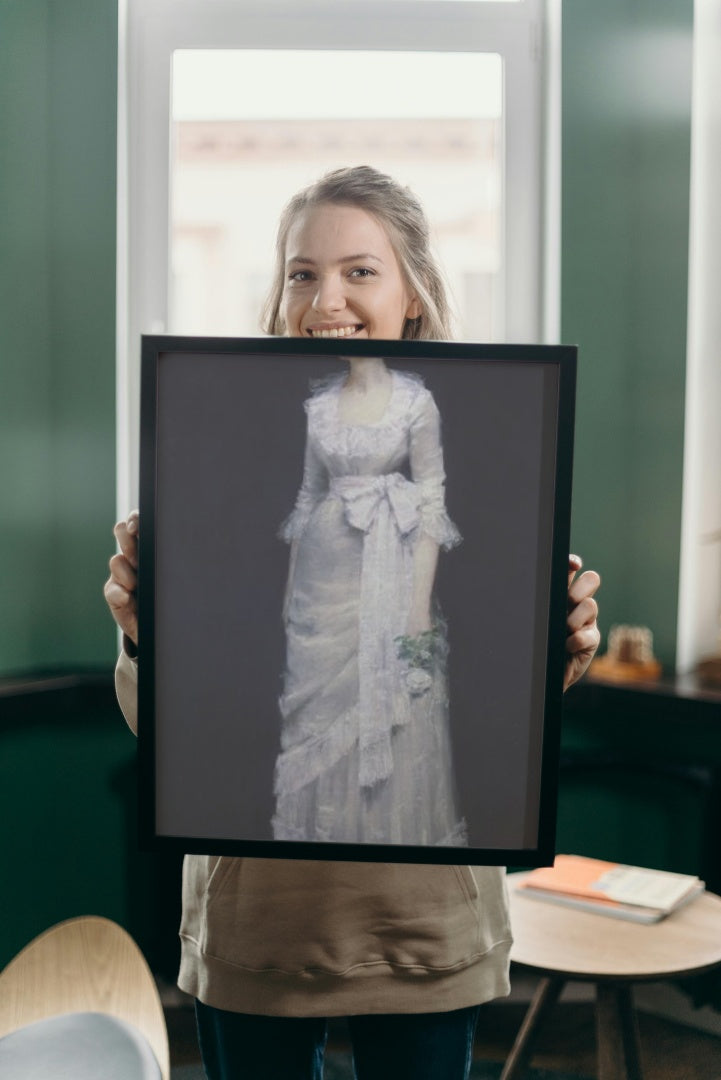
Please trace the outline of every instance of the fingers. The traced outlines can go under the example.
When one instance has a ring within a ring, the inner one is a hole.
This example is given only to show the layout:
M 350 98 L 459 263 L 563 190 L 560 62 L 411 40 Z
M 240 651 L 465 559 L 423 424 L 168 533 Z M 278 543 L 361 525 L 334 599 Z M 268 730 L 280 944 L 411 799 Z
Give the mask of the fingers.
M 587 571 L 575 577 L 582 567 L 582 560 L 576 555 L 569 558 L 567 631 L 566 646 L 567 658 L 564 682 L 564 690 L 577 681 L 587 669 L 600 643 L 600 633 L 597 626 L 598 606 L 594 597 L 601 583 L 600 576 L 594 571 Z
M 135 594 L 122 586 L 111 576 L 105 584 L 104 589 L 104 595 L 114 619 L 122 631 L 137 645 L 138 639 L 137 605 Z
M 566 649 L 569 655 L 582 654 L 589 654 L 589 661 L 595 653 L 600 643 L 600 632 L 595 622 L 592 625 L 586 626 L 568 635 L 566 641 Z
M 598 634 L 596 623 L 598 615 L 598 605 L 594 597 L 601 583 L 599 575 L 594 571 L 586 571 L 570 585 L 568 596 L 567 633 L 567 648 L 569 652 L 580 651 L 589 646 Z M 577 639 L 578 633 L 584 630 L 591 631 L 590 635 Z M 599 644 L 596 639 L 594 648 Z
M 580 603 L 585 599 L 594 595 L 601 585 L 601 578 L 597 572 L 590 570 L 586 571 L 574 580 L 569 570 L 569 588 L 568 592 L 569 610 Z
M 109 559 L 110 576 L 104 585 L 104 595 L 114 619 L 123 632 L 137 645 L 138 637 L 137 608 L 137 579 L 139 516 L 137 511 L 133 511 L 126 520 L 117 523 L 113 531 L 121 551 Z
M 137 573 L 135 568 L 126 557 L 125 555 L 116 554 L 109 559 L 110 579 L 121 586 L 129 592 L 135 592 L 137 589 Z
M 568 584 L 569 590 L 577 572 L 582 568 L 583 562 L 580 556 L 573 554 L 569 554 L 568 579 Z
M 137 568 L 138 554 L 139 513 L 136 509 L 129 514 L 127 519 L 116 524 L 113 531 L 121 551 L 124 556 L 133 567 Z
M 126 589 L 111 577 L 106 582 L 104 586 L 104 596 L 116 620 L 122 619 L 124 623 L 136 615 L 135 594 Z
M 598 616 L 598 604 L 592 595 L 587 595 L 570 607 L 567 617 L 567 630 L 569 634 L 577 631 L 586 626 L 594 625 Z

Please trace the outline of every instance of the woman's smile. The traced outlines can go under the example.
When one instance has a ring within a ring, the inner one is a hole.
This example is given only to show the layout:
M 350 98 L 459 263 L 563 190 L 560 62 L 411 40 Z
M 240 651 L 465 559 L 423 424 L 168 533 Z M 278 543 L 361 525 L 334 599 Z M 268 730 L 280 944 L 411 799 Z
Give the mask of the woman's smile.
M 363 324 L 354 323 L 349 325 L 315 325 L 307 328 L 307 332 L 310 336 L 315 337 L 327 338 L 350 337 L 357 335 L 364 328 Z

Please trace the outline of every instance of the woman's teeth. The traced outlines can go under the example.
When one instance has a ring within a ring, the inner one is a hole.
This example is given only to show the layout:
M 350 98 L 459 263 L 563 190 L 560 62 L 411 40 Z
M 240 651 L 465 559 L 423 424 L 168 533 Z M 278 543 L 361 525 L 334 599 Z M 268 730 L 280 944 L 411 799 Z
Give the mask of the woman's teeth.
M 310 331 L 311 336 L 317 338 L 334 338 L 351 336 L 361 329 L 361 325 L 348 326 L 329 329 L 322 329 L 318 330 L 312 329 Z

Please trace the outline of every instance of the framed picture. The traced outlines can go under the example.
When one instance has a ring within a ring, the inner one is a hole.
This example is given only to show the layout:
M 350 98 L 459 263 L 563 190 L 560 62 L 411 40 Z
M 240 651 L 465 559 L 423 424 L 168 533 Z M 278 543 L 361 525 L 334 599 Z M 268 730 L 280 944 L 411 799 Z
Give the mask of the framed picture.
M 139 594 L 139 718 L 142 846 L 213 854 L 404 862 L 540 865 L 553 861 L 565 637 L 576 350 L 572 347 L 280 338 L 245 339 L 144 337 L 142 360 Z

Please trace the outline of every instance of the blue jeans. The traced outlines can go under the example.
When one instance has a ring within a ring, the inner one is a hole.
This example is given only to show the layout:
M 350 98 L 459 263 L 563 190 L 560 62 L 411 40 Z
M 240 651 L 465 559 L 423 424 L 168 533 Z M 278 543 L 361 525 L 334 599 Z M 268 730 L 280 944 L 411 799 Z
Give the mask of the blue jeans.
M 294 1018 L 259 1016 L 223 1011 L 197 1001 L 196 1010 L 200 1048 L 208 1080 L 321 1080 L 327 1032 L 326 1018 Z M 357 1080 L 467 1080 L 471 1066 L 473 1041 L 479 1006 L 439 1013 L 352 1016 L 348 1018 L 353 1052 L 354 1069 Z

